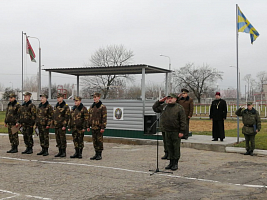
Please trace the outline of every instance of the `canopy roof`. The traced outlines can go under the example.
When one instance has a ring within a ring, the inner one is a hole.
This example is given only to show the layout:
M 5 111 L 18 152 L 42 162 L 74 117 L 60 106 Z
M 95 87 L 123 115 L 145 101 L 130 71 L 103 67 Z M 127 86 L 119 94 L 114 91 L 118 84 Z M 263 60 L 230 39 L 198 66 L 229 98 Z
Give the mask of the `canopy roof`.
M 65 74 L 79 76 L 85 76 L 104 75 L 112 75 L 131 74 L 142 74 L 142 68 L 145 68 L 145 72 L 146 74 L 157 73 L 170 73 L 173 71 L 165 69 L 153 66 L 143 64 L 139 64 L 137 65 L 128 65 L 120 66 L 100 67 L 88 67 L 68 68 L 63 68 L 43 69 L 43 70 L 52 72 Z

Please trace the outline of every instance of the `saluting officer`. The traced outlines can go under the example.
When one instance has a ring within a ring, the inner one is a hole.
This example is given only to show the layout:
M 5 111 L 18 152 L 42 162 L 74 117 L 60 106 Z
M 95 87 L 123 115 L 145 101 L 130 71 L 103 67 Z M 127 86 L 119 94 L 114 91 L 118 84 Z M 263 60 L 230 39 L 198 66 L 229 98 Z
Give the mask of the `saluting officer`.
M 30 92 L 26 92 L 24 95 L 24 102 L 20 108 L 19 111 L 19 119 L 17 124 L 16 125 L 17 127 L 20 126 L 22 127 L 22 131 L 24 142 L 26 146 L 26 150 L 21 153 L 23 154 L 31 154 L 33 153 L 33 149 L 32 149 L 34 144 L 33 139 L 33 127 L 35 123 L 36 117 L 36 107 L 32 102 L 30 99 L 32 94 Z
M 85 132 L 88 125 L 88 117 L 89 117 L 87 108 L 81 103 L 82 98 L 78 96 L 74 98 L 75 104 L 72 108 L 70 114 L 70 120 L 68 132 L 69 131 L 73 130 L 72 131 L 73 142 L 75 147 L 75 151 L 74 155 L 70 156 L 70 158 L 82 158 L 82 153 L 84 146 L 84 132 Z
M 104 106 L 100 100 L 101 94 L 99 93 L 95 93 L 93 96 L 94 102 L 90 108 L 89 111 L 89 125 L 87 131 L 89 132 L 91 126 L 93 143 L 95 151 L 95 155 L 89 159 L 93 160 L 101 160 L 102 158 L 103 144 L 103 134 L 105 130 L 107 122 L 107 110 L 105 104 Z
M 36 127 L 38 128 L 39 132 L 40 146 L 41 144 L 42 150 L 36 155 L 41 155 L 45 156 L 49 155 L 48 151 L 49 145 L 49 129 L 51 125 L 52 121 L 53 113 L 53 109 L 52 107 L 47 100 L 48 96 L 46 94 L 42 94 L 41 96 L 40 94 L 41 99 L 41 103 L 39 105 L 37 109 L 36 122 Z
M 58 103 L 56 105 L 54 108 L 53 120 L 53 124 L 55 128 L 55 131 L 57 146 L 59 150 L 58 154 L 55 155 L 55 157 L 66 157 L 66 148 L 67 144 L 66 139 L 66 129 L 68 125 L 70 114 L 70 109 L 68 105 L 64 100 L 64 96 L 62 93 L 58 93 L 57 98 Z
M 19 140 L 18 136 L 18 132 L 14 133 L 12 133 L 12 127 L 14 127 L 19 119 L 19 114 L 18 114 L 20 106 L 16 99 L 16 95 L 13 93 L 12 92 L 9 96 L 9 102 L 6 111 L 5 123 L 5 127 L 8 127 L 9 138 L 11 145 L 11 149 L 6 153 L 17 153 L 18 151 Z

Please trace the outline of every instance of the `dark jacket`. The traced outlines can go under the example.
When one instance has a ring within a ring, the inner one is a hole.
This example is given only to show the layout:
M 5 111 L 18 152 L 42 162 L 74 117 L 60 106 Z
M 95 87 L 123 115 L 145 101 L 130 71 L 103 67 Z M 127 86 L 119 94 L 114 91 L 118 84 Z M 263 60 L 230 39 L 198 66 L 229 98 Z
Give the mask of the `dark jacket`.
M 58 102 L 54 108 L 53 119 L 53 125 L 57 128 L 67 127 L 68 125 L 70 114 L 70 109 L 68 105 L 64 100 L 60 105 Z
M 18 114 L 20 107 L 20 105 L 16 100 L 12 102 L 9 102 L 7 108 L 6 112 L 5 121 L 6 124 L 15 125 L 19 119 L 19 112 Z
M 105 129 L 107 124 L 107 110 L 105 104 L 104 106 L 100 100 L 98 103 L 93 103 L 89 110 L 89 127 L 90 127 L 95 130 L 100 129 Z
M 44 104 L 40 103 L 37 109 L 36 120 L 36 125 L 39 126 L 50 126 L 52 122 L 53 114 L 53 109 L 51 105 L 50 105 L 48 101 Z
M 36 107 L 32 102 L 30 99 L 28 102 L 24 102 L 20 108 L 19 111 L 19 118 L 18 123 L 22 124 L 22 126 L 34 126 L 36 118 Z
M 89 117 L 87 108 L 83 106 L 82 102 L 78 107 L 74 105 L 70 113 L 70 118 L 69 127 L 72 128 L 82 129 L 86 129 L 88 125 L 88 117 Z
M 186 117 L 184 109 L 182 106 L 176 103 L 174 104 L 166 104 L 163 102 L 156 101 L 153 106 L 152 109 L 153 107 L 154 112 L 158 113 L 162 113 L 161 118 L 161 124 L 164 131 L 168 132 L 172 132 L 185 133 L 186 129 Z M 165 111 L 164 109 L 165 107 Z
M 236 115 L 241 116 L 242 116 L 242 120 L 244 125 L 242 129 L 242 133 L 244 134 L 251 135 L 256 135 L 255 129 L 257 129 L 259 132 L 261 129 L 261 119 L 259 113 L 253 107 L 252 110 L 244 109 L 240 108 L 236 111 Z
M 193 101 L 193 99 L 188 96 L 185 98 L 183 97 L 177 100 L 177 104 L 178 103 L 183 106 L 184 110 L 185 110 L 186 118 L 188 118 L 188 116 L 192 117 L 194 108 Z
M 210 119 L 216 120 L 220 121 L 227 118 L 227 105 L 225 100 L 221 99 L 217 100 L 212 101 L 212 103 L 210 109 Z

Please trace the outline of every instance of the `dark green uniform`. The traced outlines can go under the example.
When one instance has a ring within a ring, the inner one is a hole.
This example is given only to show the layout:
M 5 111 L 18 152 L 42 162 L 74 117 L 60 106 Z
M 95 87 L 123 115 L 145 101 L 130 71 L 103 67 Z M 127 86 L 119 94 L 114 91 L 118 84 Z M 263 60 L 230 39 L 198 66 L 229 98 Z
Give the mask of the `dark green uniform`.
M 251 154 L 253 155 L 253 151 L 255 148 L 255 135 L 257 134 L 256 130 L 258 130 L 258 133 L 261 129 L 261 119 L 259 114 L 258 111 L 253 108 L 251 110 L 239 108 L 236 112 L 236 115 L 241 116 L 242 116 L 242 120 L 244 125 L 242 129 L 242 133 L 244 134 L 246 142 L 246 148 L 247 152 L 246 155 Z
M 9 138 L 12 148 L 8 153 L 15 153 L 15 148 L 17 153 L 17 148 L 19 144 L 18 132 L 17 132 L 13 134 L 12 133 L 11 129 L 14 125 L 15 126 L 19 119 L 19 114 L 18 114 L 20 106 L 20 105 L 15 99 L 13 102 L 9 102 L 6 112 L 5 123 L 8 127 Z
M 62 127 L 67 127 L 68 125 L 70 114 L 70 109 L 68 105 L 67 105 L 65 101 L 63 101 L 60 105 L 58 102 L 54 108 L 53 119 L 53 124 L 55 128 L 55 132 L 56 138 L 57 146 L 61 151 L 65 151 L 66 149 L 67 144 L 66 139 L 66 130 L 62 130 Z
M 93 103 L 89 110 L 89 127 L 91 127 L 92 132 L 92 136 L 94 148 L 96 152 L 96 154 L 100 154 L 101 156 L 101 152 L 103 151 L 103 133 L 100 132 L 101 129 L 105 129 L 107 124 L 107 110 L 105 104 L 104 106 L 100 100 L 98 103 Z
M 183 133 L 184 134 L 186 130 L 186 117 L 184 109 L 182 106 L 176 103 L 174 104 L 164 104 L 164 102 L 162 102 L 156 101 L 154 105 L 153 106 L 153 110 L 158 113 L 162 113 L 161 119 L 161 123 L 163 128 L 165 132 L 165 134 L 168 152 L 168 159 L 170 159 L 170 165 L 175 165 L 175 164 L 180 158 L 180 146 L 181 138 L 179 138 L 179 133 Z
M 70 119 L 69 128 L 71 128 L 72 132 L 73 141 L 76 152 L 75 156 L 71 156 L 73 157 L 77 157 L 81 158 L 82 156 L 82 151 L 84 147 L 84 132 L 87 128 L 88 124 L 88 111 L 86 107 L 85 108 L 81 102 L 80 105 L 78 107 L 74 105 L 70 113 Z
M 34 144 L 33 139 L 33 127 L 35 123 L 36 117 L 36 107 L 32 102 L 30 99 L 28 102 L 24 102 L 20 108 L 19 111 L 19 119 L 18 123 L 23 127 L 22 135 L 23 133 L 24 142 L 28 150 L 28 151 L 26 150 L 25 152 L 26 154 L 30 149 L 32 154 L 32 148 Z
M 37 107 L 36 124 L 37 128 L 38 126 L 39 134 L 40 144 L 42 148 L 42 153 L 37 154 L 39 155 L 43 155 L 44 151 L 46 152 L 49 147 L 49 128 L 46 128 L 51 126 L 53 114 L 53 109 L 51 105 L 50 105 L 48 101 L 47 100 L 45 104 L 40 103 L 38 109 Z

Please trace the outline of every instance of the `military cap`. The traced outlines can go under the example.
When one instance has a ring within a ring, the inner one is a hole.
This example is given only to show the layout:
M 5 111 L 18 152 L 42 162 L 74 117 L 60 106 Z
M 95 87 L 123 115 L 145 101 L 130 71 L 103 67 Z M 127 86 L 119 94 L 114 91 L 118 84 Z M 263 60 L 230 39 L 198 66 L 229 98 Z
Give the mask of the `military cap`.
M 216 92 L 215 95 L 217 95 L 221 96 L 220 93 L 221 92 Z
M 10 98 L 18 96 L 14 93 L 10 93 L 9 95 L 9 99 Z
M 252 102 L 247 102 L 247 105 L 252 105 L 254 103 Z
M 40 97 L 43 97 L 48 98 L 48 95 L 44 94 L 41 94 Z
M 32 96 L 32 93 L 28 92 L 27 92 L 23 95 L 26 96 Z
M 180 91 L 183 93 L 189 93 L 189 90 L 188 90 L 184 88 Z
M 177 95 L 173 93 L 170 93 L 167 97 L 177 98 Z
M 81 101 L 83 99 L 81 97 L 77 96 L 75 96 L 74 99 L 74 101 Z
M 100 97 L 101 95 L 101 94 L 97 92 L 92 95 L 93 96 Z
M 58 93 L 57 96 L 57 98 L 62 97 L 64 98 L 64 95 L 62 93 Z

